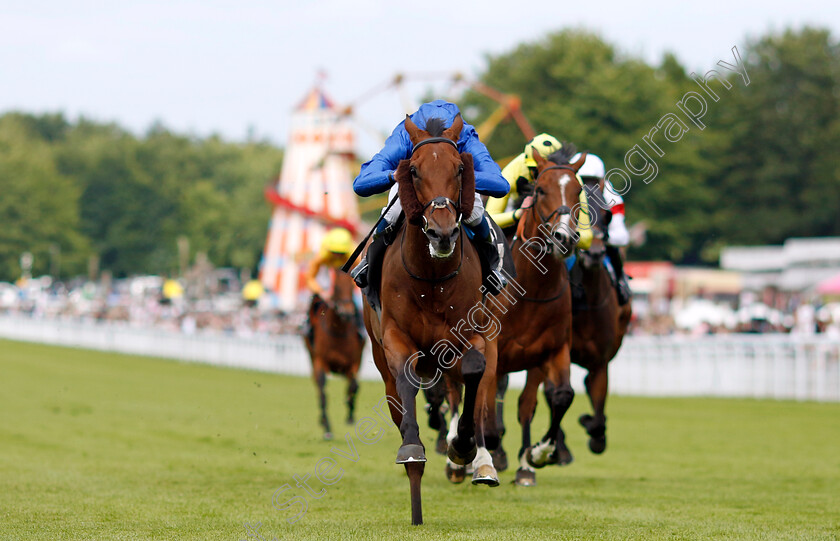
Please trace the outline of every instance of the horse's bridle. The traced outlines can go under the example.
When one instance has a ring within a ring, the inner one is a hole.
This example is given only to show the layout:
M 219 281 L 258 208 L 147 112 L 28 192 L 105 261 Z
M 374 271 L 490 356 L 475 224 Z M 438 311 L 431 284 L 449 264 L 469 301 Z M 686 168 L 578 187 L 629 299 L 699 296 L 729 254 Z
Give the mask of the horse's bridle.
M 432 211 L 445 208 L 452 212 L 458 224 L 460 225 L 462 218 L 460 211 L 461 197 L 461 191 L 459 188 L 459 199 L 458 203 L 447 197 L 437 197 L 432 199 L 423 206 L 421 212 L 422 212 L 423 224 L 422 229 L 425 234 L 428 231 L 429 225 L 424 212 L 431 206 L 433 207 Z M 457 150 L 457 143 L 446 137 L 432 137 L 419 142 L 413 146 L 409 159 L 414 155 L 419 148 L 427 144 L 444 143 L 451 145 Z
M 537 205 L 540 193 L 535 190 L 531 205 L 527 207 L 522 207 L 522 210 L 532 210 L 540 220 L 540 226 L 548 223 L 555 216 L 571 215 L 571 208 L 566 205 L 562 205 L 556 209 L 546 217 L 542 213 Z M 535 185 L 541 176 L 547 172 L 553 170 L 567 170 L 576 175 L 576 171 L 571 166 L 563 164 L 564 165 L 556 165 L 548 167 L 539 172 L 534 181 Z M 526 241 L 530 239 L 524 237 L 524 231 L 521 239 L 518 235 L 513 238 L 514 243 L 517 240 Z M 552 248 L 550 244 L 549 249 L 549 254 Z
M 543 216 L 537 205 L 540 192 L 535 191 L 531 205 L 527 207 L 521 207 L 525 210 L 531 209 L 537 216 L 540 220 L 540 225 L 546 224 L 556 215 L 563 216 L 561 215 L 571 214 L 571 210 L 567 205 L 562 205 L 556 209 L 547 217 Z M 566 289 L 562 288 L 559 293 L 551 297 L 542 299 L 520 296 L 520 299 L 528 302 L 541 303 L 548 303 L 559 299 L 564 296 Z M 544 173 L 553 170 L 567 170 L 576 175 L 576 171 L 568 165 L 554 165 L 541 170 L 534 181 L 535 184 Z M 512 240 L 512 245 L 518 241 L 526 241 L 530 239 L 524 237 L 524 230 L 521 238 L 517 233 Z M 553 243 L 549 241 L 547 250 L 550 254 L 553 250 Z
M 447 197 L 442 196 L 434 198 L 425 204 L 422 208 L 422 212 L 423 224 L 421 228 L 424 234 L 428 232 L 429 224 L 424 212 L 431 206 L 433 207 L 432 211 L 445 208 L 452 212 L 455 217 L 457 224 L 460 226 L 462 218 L 460 211 L 463 185 L 459 189 L 459 199 L 458 203 Z M 458 266 L 454 271 L 440 278 L 427 278 L 416 275 L 408 268 L 404 255 L 401 242 L 400 246 L 401 258 L 404 269 L 412 279 L 433 283 L 437 283 L 449 280 L 459 274 L 463 261 L 464 242 L 460 242 L 460 249 L 461 255 Z M 457 144 L 449 138 L 443 137 L 432 137 L 419 142 L 413 146 L 409 160 L 419 148 L 426 144 L 443 143 L 450 144 L 458 151 Z M 405 229 L 403 229 L 402 236 L 405 237 Z

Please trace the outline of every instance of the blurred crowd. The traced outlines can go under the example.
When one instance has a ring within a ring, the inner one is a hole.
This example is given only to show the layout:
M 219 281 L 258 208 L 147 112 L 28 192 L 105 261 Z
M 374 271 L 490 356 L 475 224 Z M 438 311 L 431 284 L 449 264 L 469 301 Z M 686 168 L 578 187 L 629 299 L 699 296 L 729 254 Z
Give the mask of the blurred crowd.
M 135 327 L 157 328 L 190 334 L 206 331 L 215 331 L 243 337 L 258 335 L 298 333 L 305 318 L 303 311 L 287 312 L 280 310 L 278 299 L 271 292 L 265 292 L 256 280 L 243 279 L 232 271 L 222 270 L 203 286 L 156 276 L 140 276 L 116 280 L 104 279 L 97 282 L 80 279 L 62 282 L 44 276 L 16 284 L 0 282 L 0 314 L 18 314 L 32 317 L 97 322 L 116 322 Z M 782 296 L 744 292 L 736 297 L 727 298 L 699 295 L 682 298 L 652 298 L 642 294 L 635 295 L 633 301 L 634 315 L 628 333 L 635 335 L 698 335 L 733 333 L 788 333 L 802 335 L 822 334 L 840 338 L 840 302 L 827 302 L 816 297 Z
M 254 283 L 243 283 L 232 273 L 227 278 L 214 281 L 215 286 L 206 288 L 197 295 L 177 281 L 155 276 L 142 276 L 116 280 L 104 280 L 97 282 L 78 280 L 65 282 L 53 281 L 48 275 L 16 284 L 0 283 L 0 314 L 19 314 L 31 317 L 96 322 L 116 322 L 135 327 L 157 328 L 190 334 L 209 330 L 241 336 L 293 333 L 298 331 L 303 319 L 303 315 L 278 311 L 271 295 L 263 293 L 261 287 L 254 293 Z
M 810 335 L 823 334 L 840 339 L 840 302 L 826 302 L 823 298 L 794 295 L 781 295 L 776 292 L 757 293 L 746 291 L 735 297 L 722 298 L 706 295 L 696 295 L 685 298 L 668 298 L 651 299 L 641 296 L 634 298 L 634 317 L 631 324 L 630 334 L 641 335 L 658 335 L 683 334 L 695 336 L 713 334 L 744 333 L 786 333 L 798 335 Z

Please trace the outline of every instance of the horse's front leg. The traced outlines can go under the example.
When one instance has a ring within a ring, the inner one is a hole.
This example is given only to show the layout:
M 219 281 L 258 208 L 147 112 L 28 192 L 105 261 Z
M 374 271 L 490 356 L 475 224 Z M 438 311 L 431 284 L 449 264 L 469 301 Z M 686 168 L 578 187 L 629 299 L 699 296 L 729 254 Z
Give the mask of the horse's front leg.
M 499 442 L 497 447 L 490 450 L 494 465 L 498 471 L 505 471 L 508 467 L 508 461 L 506 452 L 503 447 L 502 442 L 506 429 L 504 422 L 504 398 L 508 387 L 509 377 L 507 373 L 497 378 L 497 388 L 495 396 L 496 418 L 496 425 L 498 429 Z
M 421 482 L 426 460 L 424 447 L 420 439 L 416 413 L 416 397 L 419 387 L 407 376 L 406 369 L 414 369 L 408 364 L 413 362 L 412 356 L 417 350 L 412 341 L 401 331 L 392 327 L 385 332 L 383 339 L 384 350 L 389 369 L 395 380 L 396 391 L 403 409 L 399 427 L 403 440 L 397 454 L 396 463 L 404 465 L 409 478 L 412 519 L 412 525 L 422 524 Z
M 550 426 L 542 440 L 526 452 L 526 459 L 531 466 L 540 468 L 550 464 L 569 464 L 572 460 L 572 456 L 565 444 L 565 436 L 560 426 L 563 417 L 573 401 L 574 393 L 570 383 L 570 347 L 568 341 L 558 352 L 553 355 L 546 367 L 548 375 L 544 383 L 544 391 L 550 410 Z
M 598 454 L 603 453 L 606 447 L 606 417 L 604 413 L 608 387 L 608 366 L 606 362 L 590 370 L 584 381 L 593 409 L 594 415 L 584 414 L 580 416 L 579 422 L 586 430 L 590 437 L 588 445 L 592 452 Z
M 475 414 L 477 454 L 472 464 L 473 468 L 473 484 L 483 484 L 494 487 L 499 485 L 498 474 L 494 465 L 492 456 L 488 450 L 498 448 L 500 439 L 496 421 L 496 396 L 498 385 L 496 369 L 497 369 L 497 342 L 490 340 L 485 340 L 485 350 L 486 368 L 478 388 Z
M 537 401 L 539 386 L 544 379 L 544 375 L 539 368 L 533 368 L 527 371 L 526 385 L 519 397 L 518 406 L 518 418 L 521 428 L 521 446 L 518 453 L 519 467 L 516 473 L 515 482 L 518 486 L 532 486 L 536 484 L 536 473 L 534 467 L 529 464 L 526 458 L 526 454 L 531 445 L 531 424 L 534 417 Z

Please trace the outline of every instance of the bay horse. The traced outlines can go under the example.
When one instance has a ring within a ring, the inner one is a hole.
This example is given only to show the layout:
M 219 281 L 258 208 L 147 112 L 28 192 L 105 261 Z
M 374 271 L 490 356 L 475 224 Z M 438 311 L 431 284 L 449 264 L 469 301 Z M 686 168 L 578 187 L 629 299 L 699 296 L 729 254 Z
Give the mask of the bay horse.
M 473 483 L 498 486 L 498 477 L 485 443 L 485 430 L 492 435 L 494 417 L 485 415 L 489 392 L 488 375 L 496 373 L 494 344 L 476 329 L 486 329 L 488 314 L 476 309 L 482 303 L 482 271 L 476 248 L 461 234 L 461 217 L 470 215 L 474 203 L 475 183 L 472 155 L 457 151 L 457 142 L 464 124 L 459 114 L 447 130 L 440 119 L 429 119 L 423 131 L 406 116 L 405 127 L 414 146 L 409 159 L 402 160 L 394 175 L 399 187 L 399 196 L 406 218 L 394 241 L 384 254 L 380 288 L 381 310 L 374 310 L 367 301 L 364 306 L 364 321 L 371 339 L 373 358 L 384 382 L 391 416 L 403 436 L 395 463 L 404 464 L 410 483 L 412 525 L 422 524 L 421 481 L 426 462 L 425 449 L 420 439 L 416 410 L 416 393 L 424 385 L 418 377 L 440 378 L 443 372 L 465 386 L 463 410 L 457 423 L 456 436 L 449 442 L 447 452 L 450 459 L 462 465 L 472 461 L 474 469 Z
M 586 158 L 586 152 L 573 164 L 568 161 L 576 150 L 568 144 L 546 160 L 535 149 L 534 154 L 538 169 L 532 202 L 520 220 L 512 243 L 518 284 L 497 296 L 494 312 L 501 320 L 502 330 L 499 338 L 497 370 L 492 383 L 502 396 L 507 382 L 506 373 L 528 370 L 528 384 L 519 399 L 518 419 L 522 429 L 522 440 L 515 483 L 525 487 L 536 483 L 535 469 L 553 463 L 563 463 L 567 452 L 560 424 L 574 397 L 570 381 L 570 370 L 572 339 L 572 303 L 569 276 L 565 261 L 566 256 L 573 254 L 577 240 L 576 228 L 580 213 L 579 197 L 582 189 L 576 175 Z M 545 397 L 550 409 L 549 429 L 538 443 L 532 447 L 530 430 L 536 406 L 537 387 L 543 380 Z M 506 456 L 500 444 L 495 457 Z M 504 431 L 502 419 L 497 419 L 500 431 Z M 497 416 L 502 416 L 500 406 Z
M 617 293 L 604 260 L 605 256 L 604 233 L 608 225 L 609 213 L 598 201 L 603 201 L 604 182 L 602 178 L 600 185 L 594 184 L 585 186 L 592 202 L 589 206 L 596 218 L 593 225 L 593 241 L 589 250 L 580 250 L 577 264 L 580 268 L 581 282 L 585 295 L 585 304 L 575 308 L 573 319 L 573 338 L 572 361 L 589 372 L 583 381 L 593 409 L 593 415 L 583 414 L 578 420 L 589 435 L 588 447 L 593 453 L 602 454 L 606 448 L 606 417 L 604 413 L 608 389 L 608 364 L 617 354 L 627 330 L 632 314 L 632 304 L 619 305 Z M 601 193 L 593 193 L 597 188 Z
M 353 424 L 356 395 L 358 390 L 357 375 L 361 365 L 364 340 L 358 329 L 358 310 L 353 299 L 355 285 L 349 276 L 340 272 L 331 272 L 334 276 L 332 297 L 329 301 L 315 296 L 309 310 L 309 319 L 312 329 L 311 336 L 303 336 L 312 364 L 312 376 L 317 388 L 321 413 L 320 422 L 324 431 L 324 439 L 333 439 L 327 412 L 327 400 L 325 390 L 327 373 L 343 374 L 348 380 L 347 395 L 346 401 L 348 410 L 347 423 Z

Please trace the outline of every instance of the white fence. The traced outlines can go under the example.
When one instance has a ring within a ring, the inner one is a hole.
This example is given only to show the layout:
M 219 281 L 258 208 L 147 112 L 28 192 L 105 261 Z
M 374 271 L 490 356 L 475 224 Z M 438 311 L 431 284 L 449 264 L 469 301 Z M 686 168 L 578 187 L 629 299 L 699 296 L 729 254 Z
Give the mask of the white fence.
M 618 356 L 610 365 L 610 390 L 616 394 L 654 396 L 723 396 L 827 401 L 840 401 L 840 341 L 821 336 L 803 337 L 784 335 L 719 335 L 699 338 L 681 337 L 627 337 Z M 186 361 L 296 375 L 308 375 L 310 371 L 309 359 L 300 337 L 296 335 L 264 337 L 240 337 L 218 333 L 199 333 L 191 335 L 154 329 L 136 328 L 120 324 L 34 319 L 18 316 L 0 316 L 0 337 L 18 340 L 160 357 Z M 366 347 L 361 374 L 362 379 L 379 379 L 369 351 Z M 573 365 L 572 379 L 576 390 L 581 390 L 584 371 Z M 524 382 L 524 374 L 514 374 L 510 385 L 520 388 Z

